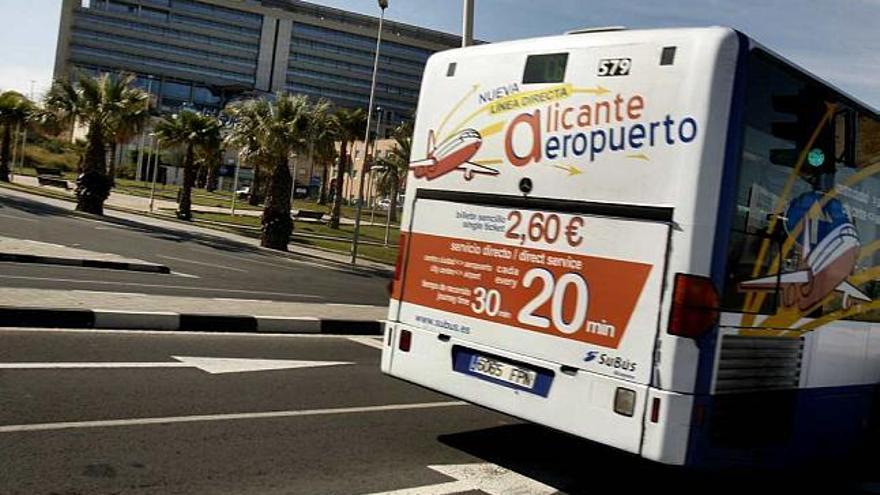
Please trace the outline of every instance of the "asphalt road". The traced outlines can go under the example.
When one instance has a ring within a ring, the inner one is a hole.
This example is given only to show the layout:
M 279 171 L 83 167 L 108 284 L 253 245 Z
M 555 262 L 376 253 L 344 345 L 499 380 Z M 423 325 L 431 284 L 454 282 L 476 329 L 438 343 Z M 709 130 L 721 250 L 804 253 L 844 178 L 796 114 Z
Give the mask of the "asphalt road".
M 298 260 L 272 255 L 259 250 L 218 239 L 153 228 L 145 228 L 73 216 L 63 210 L 37 202 L 10 196 L 0 190 L 0 233 L 5 236 L 39 241 L 129 257 L 166 265 L 174 271 L 171 275 L 100 269 L 88 269 L 34 264 L 0 263 L 0 286 L 141 293 L 167 295 L 246 298 L 287 301 L 348 303 L 386 305 L 388 300 L 386 290 L 387 281 L 384 277 L 332 267 L 305 259 Z
M 658 466 L 608 448 L 522 422 L 383 376 L 378 369 L 380 339 L 375 338 L 299 337 L 286 336 L 0 329 L 0 493 L 13 494 L 191 493 L 196 494 L 478 494 L 623 493 L 790 493 L 799 489 L 809 493 L 859 493 L 856 480 L 825 476 L 809 481 L 794 475 L 758 478 L 731 474 L 695 473 Z M 318 361 L 344 363 L 328 366 L 213 374 L 180 361 L 187 357 Z M 91 363 L 92 368 L 68 369 L 43 368 L 51 363 Z

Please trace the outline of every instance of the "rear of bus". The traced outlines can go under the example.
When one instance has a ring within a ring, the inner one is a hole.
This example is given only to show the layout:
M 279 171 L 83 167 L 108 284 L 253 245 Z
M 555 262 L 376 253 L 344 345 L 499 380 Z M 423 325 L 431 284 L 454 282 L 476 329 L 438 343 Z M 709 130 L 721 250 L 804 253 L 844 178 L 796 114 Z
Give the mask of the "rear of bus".
M 739 40 L 735 32 L 722 28 L 598 32 L 486 45 L 436 54 L 427 62 L 417 115 L 402 227 L 400 255 L 389 312 L 381 369 L 386 373 L 474 403 L 666 463 L 686 464 L 700 353 L 694 336 L 715 326 L 717 299 L 710 275 Z

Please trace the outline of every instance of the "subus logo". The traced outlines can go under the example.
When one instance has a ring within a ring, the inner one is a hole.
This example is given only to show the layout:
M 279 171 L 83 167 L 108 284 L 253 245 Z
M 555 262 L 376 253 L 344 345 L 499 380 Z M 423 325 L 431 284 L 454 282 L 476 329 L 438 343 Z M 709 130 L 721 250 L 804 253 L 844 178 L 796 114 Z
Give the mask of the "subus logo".
M 608 354 L 597 351 L 588 351 L 584 359 L 584 362 L 590 362 L 596 360 L 598 357 L 598 364 L 604 365 L 612 369 L 630 372 L 635 372 L 638 364 L 634 361 L 617 356 L 612 356 Z

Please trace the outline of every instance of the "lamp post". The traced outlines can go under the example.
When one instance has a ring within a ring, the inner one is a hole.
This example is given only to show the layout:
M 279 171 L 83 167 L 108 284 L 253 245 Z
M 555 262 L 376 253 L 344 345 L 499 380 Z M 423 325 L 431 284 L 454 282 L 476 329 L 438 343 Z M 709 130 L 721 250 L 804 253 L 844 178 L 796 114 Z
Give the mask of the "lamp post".
M 137 161 L 136 178 L 135 176 L 136 181 L 140 181 L 142 177 L 143 154 L 144 150 L 146 134 L 146 128 L 141 132 Z M 153 79 L 151 75 L 149 75 L 147 89 L 148 98 L 146 104 L 146 109 L 148 113 L 150 110 L 152 95 L 152 83 Z
M 356 265 L 359 237 L 359 233 L 361 217 L 363 205 L 364 179 L 367 163 L 367 146 L 369 142 L 369 136 L 374 102 L 380 50 L 385 11 L 388 7 L 388 0 L 378 0 L 378 4 L 381 10 L 378 30 L 376 47 L 370 94 L 364 141 L 365 147 L 361 173 L 359 179 L 359 186 L 355 224 L 351 255 L 351 264 Z
M 467 47 L 474 44 L 473 34 L 474 26 L 474 4 L 475 0 L 464 0 L 463 7 L 463 16 L 462 39 L 462 47 Z
M 231 214 L 234 218 L 235 213 L 237 194 L 241 161 L 241 149 L 236 154 L 234 177 L 233 189 L 232 193 Z
M 154 203 L 155 191 L 158 173 L 159 162 L 159 158 L 161 147 L 161 141 L 157 139 L 155 141 L 155 155 L 153 168 L 152 173 L 152 181 L 150 193 L 150 197 L 149 210 L 151 214 L 154 209 Z

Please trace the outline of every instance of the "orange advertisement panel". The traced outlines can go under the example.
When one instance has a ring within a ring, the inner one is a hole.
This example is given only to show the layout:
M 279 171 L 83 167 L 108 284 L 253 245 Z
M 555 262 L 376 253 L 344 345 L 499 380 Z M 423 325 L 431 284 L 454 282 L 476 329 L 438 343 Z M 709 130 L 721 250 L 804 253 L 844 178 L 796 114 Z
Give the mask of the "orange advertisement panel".
M 649 264 L 553 251 L 524 246 L 514 246 L 482 241 L 461 239 L 421 233 L 412 233 L 409 239 L 408 264 L 403 287 L 397 289 L 404 302 L 514 327 L 523 331 L 530 331 L 616 349 L 620 343 L 652 268 Z

